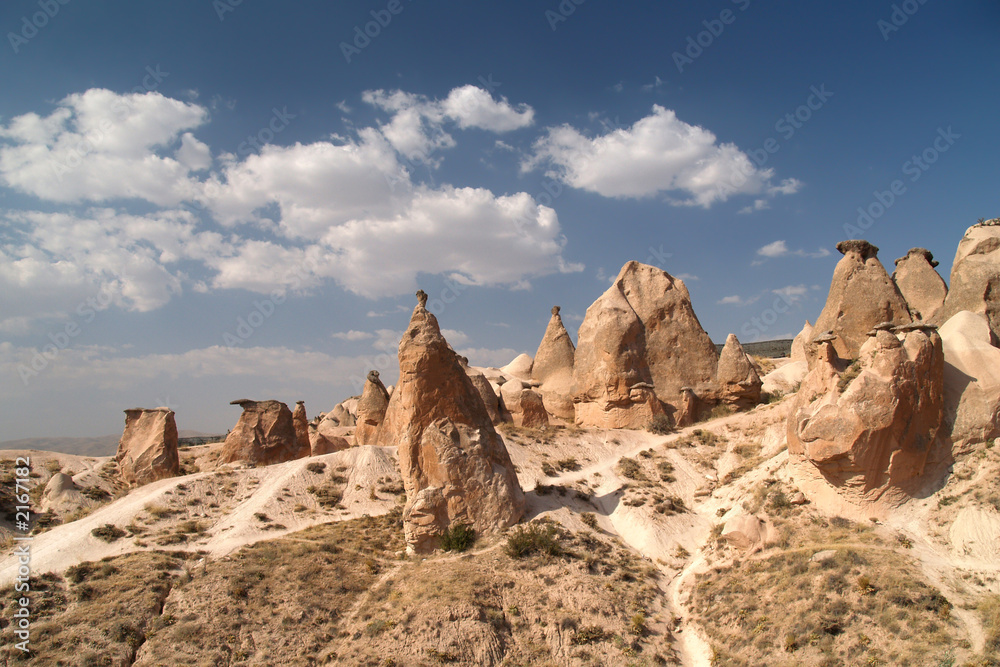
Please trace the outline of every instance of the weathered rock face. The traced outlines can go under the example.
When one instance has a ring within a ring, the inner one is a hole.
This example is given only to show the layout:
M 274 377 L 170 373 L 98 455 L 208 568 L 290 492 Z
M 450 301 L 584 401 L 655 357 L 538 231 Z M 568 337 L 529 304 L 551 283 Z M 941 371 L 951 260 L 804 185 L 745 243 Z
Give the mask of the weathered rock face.
M 763 519 L 757 516 L 744 514 L 735 516 L 726 521 L 722 530 L 721 537 L 738 549 L 746 551 L 755 550 L 760 548 L 777 537 L 777 532 L 766 518 Z
M 239 399 L 230 403 L 239 406 L 244 410 L 239 420 L 227 437 L 222 449 L 219 462 L 224 464 L 240 461 L 256 466 L 268 465 L 301 458 L 310 454 L 310 448 L 303 449 L 297 437 L 291 413 L 286 404 L 275 400 L 257 401 L 246 399 Z
M 531 376 L 533 364 L 533 359 L 528 355 L 522 353 L 508 364 L 500 369 L 506 377 L 514 376 L 522 380 L 529 380 Z
M 41 498 L 40 507 L 43 512 L 59 513 L 72 511 L 87 504 L 87 499 L 74 482 L 70 475 L 59 472 L 53 475 L 45 486 Z
M 502 422 L 499 394 L 494 390 L 493 386 L 482 371 L 474 367 L 464 366 L 466 373 L 482 399 L 490 418 L 491 422 L 496 425 Z
M 831 342 L 820 343 L 815 366 L 803 382 L 792 406 L 787 425 L 788 452 L 804 457 L 818 468 L 829 482 L 856 500 L 879 500 L 888 490 L 905 491 L 919 480 L 942 422 L 944 365 L 941 338 L 933 329 L 904 327 L 905 331 L 897 335 L 881 329 L 862 346 L 858 360 L 844 370 Z
M 574 417 L 572 394 L 575 348 L 559 314 L 560 308 L 555 305 L 548 325 L 534 358 L 531 374 L 533 379 L 540 383 L 539 390 L 546 410 L 554 416 L 567 421 L 572 421 Z
M 837 354 L 844 359 L 853 359 L 857 357 L 861 347 L 867 340 L 869 331 L 876 325 L 883 322 L 890 322 L 897 325 L 912 322 L 905 300 L 877 258 L 878 248 L 863 240 L 841 241 L 836 247 L 844 256 L 835 268 L 827 301 L 813 328 L 815 332 L 833 331 L 837 338 L 834 344 Z
M 530 428 L 540 428 L 549 425 L 548 414 L 543 403 L 542 395 L 531 389 L 514 377 L 501 386 L 501 397 L 503 406 L 509 414 L 515 426 Z
M 336 420 L 341 427 L 351 427 L 356 425 L 356 411 L 357 403 L 361 397 L 352 397 L 336 405 L 330 413 L 329 416 Z
M 757 405 L 760 401 L 762 382 L 747 354 L 735 335 L 729 334 L 719 358 L 717 378 L 722 404 L 736 410 L 747 410 Z
M 368 373 L 362 394 L 357 404 L 357 422 L 355 432 L 355 443 L 360 446 L 375 444 L 377 437 L 377 430 L 383 419 L 389 402 L 389 393 L 381 381 L 377 370 L 373 370 Z
M 481 396 L 467 375 L 460 360 L 441 334 L 436 318 L 427 311 L 423 300 L 415 309 L 399 348 L 400 376 L 378 434 L 378 444 L 396 446 L 407 499 L 404 511 L 404 525 L 408 549 L 424 553 L 435 548 L 443 531 L 453 524 L 469 524 L 479 533 L 490 533 L 505 529 L 519 520 L 525 511 L 525 501 L 504 443 L 494 428 Z
M 1000 350 L 990 344 L 991 333 L 985 315 L 962 310 L 946 322 L 940 329 L 945 360 L 944 377 L 945 390 L 944 431 L 955 452 L 967 451 L 973 446 L 1000 437 Z
M 695 316 L 686 286 L 662 270 L 632 261 L 624 266 L 612 286 L 589 308 L 580 328 L 574 366 L 574 401 L 576 405 L 576 421 L 579 425 L 612 428 L 642 428 L 654 416 L 665 413 L 664 402 L 674 410 L 681 404 L 681 386 L 691 386 L 700 391 L 701 387 L 714 385 L 718 360 L 714 345 Z
M 949 291 L 944 306 L 932 321 L 941 324 L 963 310 L 985 315 L 990 325 L 994 345 L 1000 345 L 1000 219 L 994 219 L 970 227 L 958 246 L 951 273 Z
M 895 261 L 896 268 L 892 278 L 907 303 L 912 316 L 917 320 L 931 321 L 944 304 L 947 293 L 947 286 L 935 269 L 938 264 L 928 250 L 921 248 L 912 248 L 906 256 Z
M 296 406 L 292 413 L 293 425 L 295 431 L 297 444 L 300 451 L 310 452 L 311 448 L 309 434 L 309 425 L 304 403 L 304 401 L 297 401 Z
M 315 426 L 311 425 L 309 431 L 310 453 L 313 457 L 344 450 L 352 446 L 353 434 L 352 436 L 353 427 L 345 427 L 339 426 L 337 421 L 331 415 L 318 422 Z
M 174 412 L 167 408 L 146 409 L 137 408 L 125 410 L 126 418 L 124 431 L 120 440 L 116 457 L 123 480 L 130 485 L 142 485 L 165 478 L 177 475 L 179 471 L 178 435 L 174 417 Z

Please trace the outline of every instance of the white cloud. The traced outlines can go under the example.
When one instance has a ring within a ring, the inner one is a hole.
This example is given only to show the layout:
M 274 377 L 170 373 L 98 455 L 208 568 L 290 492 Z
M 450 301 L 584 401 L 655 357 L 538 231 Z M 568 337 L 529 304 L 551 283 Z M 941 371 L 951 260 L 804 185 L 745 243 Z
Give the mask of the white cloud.
M 371 347 L 386 352 L 396 353 L 403 336 L 404 331 L 389 329 L 378 329 L 375 333 L 376 340 Z
M 749 214 L 753 212 L 770 209 L 770 203 L 765 199 L 756 199 L 751 206 L 749 205 L 739 210 L 739 214 Z
M 785 240 L 777 240 L 758 249 L 755 253 L 764 259 L 754 261 L 751 265 L 759 265 L 770 259 L 787 256 L 794 256 L 812 258 L 822 258 L 830 255 L 830 251 L 824 248 L 820 248 L 814 252 L 810 252 L 802 249 L 790 250 Z
M 687 282 L 692 281 L 697 281 L 701 279 L 696 275 L 688 273 L 681 273 L 674 276 L 676 278 L 683 280 Z
M 210 158 L 206 153 L 207 148 L 186 131 L 202 126 L 208 119 L 208 111 L 202 107 L 172 99 L 155 92 L 121 95 L 105 89 L 90 89 L 83 93 L 69 95 L 58 103 L 56 110 L 46 117 L 31 113 L 16 117 L 0 129 L 0 181 L 16 190 L 55 202 L 105 201 L 122 198 L 140 198 L 162 206 L 173 206 L 194 196 L 197 184 L 190 178 L 190 171 L 205 168 Z
M 731 295 L 723 298 L 716 303 L 722 305 L 739 305 L 743 303 L 741 297 L 737 295 Z
M 470 338 L 468 335 L 461 331 L 449 329 L 442 329 L 441 332 L 449 344 L 453 347 L 466 344 L 470 342 Z
M 809 287 L 799 284 L 801 285 L 792 285 L 773 290 L 771 292 L 780 296 L 789 303 L 792 304 L 799 302 L 806 297 L 809 291 Z
M 370 339 L 374 337 L 374 334 L 355 330 L 351 330 L 346 332 L 336 332 L 330 335 L 333 338 L 346 341 L 357 341 Z
M 533 123 L 534 111 L 529 105 L 512 105 L 503 96 L 497 102 L 487 90 L 471 85 L 466 85 L 452 90 L 444 100 L 432 100 L 424 96 L 399 91 L 371 90 L 363 92 L 362 98 L 365 102 L 393 114 L 390 121 L 380 127 L 381 132 L 397 151 L 409 160 L 418 160 L 435 167 L 440 162 L 430 157 L 439 150 L 454 147 L 456 141 L 444 128 L 445 122 L 451 122 L 461 129 L 476 128 L 498 133 L 502 133 L 529 126 Z
M 548 129 L 547 134 L 535 142 L 533 156 L 522 162 L 522 171 L 529 171 L 543 164 L 549 166 L 548 175 L 574 187 L 597 193 L 606 197 L 641 198 L 665 193 L 673 204 L 708 207 L 735 194 L 774 194 L 792 187 L 784 183 L 776 188 L 771 183 L 773 170 L 757 169 L 745 154 L 732 144 L 717 144 L 715 135 L 706 129 L 688 124 L 678 119 L 674 111 L 654 105 L 651 113 L 628 128 L 616 129 L 596 138 L 588 138 L 569 125 Z
M 651 92 L 662 87 L 666 82 L 657 75 L 652 83 L 641 86 L 642 92 Z

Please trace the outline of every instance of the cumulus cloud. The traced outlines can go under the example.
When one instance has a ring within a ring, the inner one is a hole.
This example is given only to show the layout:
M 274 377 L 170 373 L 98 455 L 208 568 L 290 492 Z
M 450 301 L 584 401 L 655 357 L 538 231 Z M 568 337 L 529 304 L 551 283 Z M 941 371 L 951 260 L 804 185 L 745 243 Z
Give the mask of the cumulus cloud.
M 419 160 L 434 166 L 439 162 L 431 157 L 437 150 L 453 147 L 456 140 L 444 129 L 445 123 L 452 123 L 461 129 L 476 128 L 498 133 L 502 133 L 529 126 L 533 123 L 534 111 L 529 105 L 512 105 L 503 96 L 497 102 L 487 90 L 471 85 L 466 85 L 452 90 L 444 100 L 436 100 L 402 91 L 368 90 L 361 96 L 365 102 L 392 114 L 391 120 L 380 127 L 381 132 L 397 151 L 409 160 Z
M 640 198 L 664 194 L 672 204 L 708 207 L 737 194 L 768 195 L 791 192 L 798 187 L 789 181 L 773 186 L 773 170 L 756 168 L 746 154 L 730 143 L 717 143 L 716 135 L 705 129 L 679 120 L 674 111 L 655 104 L 650 114 L 627 128 L 618 128 L 591 139 L 569 125 L 552 128 L 534 144 L 534 154 L 522 162 L 522 171 L 529 171 L 544 165 L 549 167 L 547 174 L 573 187 L 616 198 Z
M 716 303 L 719 305 L 726 305 L 745 306 L 753 304 L 760 299 L 760 295 L 756 295 L 746 298 L 741 297 L 738 295 L 725 296 Z
M 208 122 L 208 111 L 202 107 L 166 97 L 157 92 L 137 93 L 121 95 L 105 89 L 90 89 L 83 93 L 69 95 L 57 103 L 57 108 L 47 116 L 29 113 L 14 118 L 0 129 L 0 180 L 8 187 L 53 202 L 105 201 L 123 198 L 138 198 L 163 206 L 174 206 L 195 194 L 196 184 L 190 172 L 206 168 L 211 161 L 206 147 L 187 132 Z
M 806 285 L 791 285 L 781 288 L 772 290 L 773 293 L 781 297 L 788 303 L 793 304 L 802 300 L 808 295 L 809 289 Z

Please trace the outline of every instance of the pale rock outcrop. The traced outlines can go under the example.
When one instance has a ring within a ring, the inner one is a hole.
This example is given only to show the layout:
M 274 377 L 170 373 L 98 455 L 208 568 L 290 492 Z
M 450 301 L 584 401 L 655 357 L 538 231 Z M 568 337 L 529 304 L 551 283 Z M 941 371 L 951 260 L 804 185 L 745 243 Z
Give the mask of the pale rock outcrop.
M 797 360 L 784 364 L 767 374 L 762 379 L 761 393 L 773 396 L 780 394 L 789 394 L 797 391 L 803 380 L 809 371 L 808 362 L 804 360 Z
M 286 404 L 275 400 L 257 401 L 246 399 L 231 401 L 231 405 L 238 405 L 244 410 L 237 423 L 228 435 L 221 451 L 219 464 L 243 462 L 256 466 L 268 465 L 310 456 L 310 448 L 302 446 L 297 437 L 291 413 Z
M 515 377 L 522 380 L 530 380 L 531 378 L 533 363 L 532 357 L 523 352 L 508 364 L 499 370 L 507 377 Z
M 378 428 L 382 422 L 389 402 L 389 393 L 381 381 L 377 370 L 373 370 L 368 373 L 361 397 L 358 401 L 356 409 L 357 419 L 355 433 L 355 443 L 360 446 L 375 444 Z
M 807 361 L 807 355 L 806 346 L 811 340 L 814 334 L 812 325 L 807 319 L 802 330 L 794 338 L 791 346 L 790 357 L 793 362 L 802 362 Z
M 580 328 L 575 356 L 573 398 L 576 409 L 576 423 L 585 426 L 612 428 L 642 428 L 655 416 L 666 414 L 664 402 L 674 411 L 681 405 L 681 386 L 692 386 L 700 393 L 713 393 L 718 360 L 714 345 L 694 314 L 689 295 L 682 281 L 657 268 L 632 261 L 623 267 L 612 286 L 589 307 Z
M 846 369 L 833 347 L 835 341 L 828 337 L 817 344 L 816 362 L 796 396 L 787 421 L 788 450 L 791 455 L 801 457 L 815 465 L 827 480 L 852 500 L 875 501 L 885 496 L 894 502 L 918 483 L 942 422 L 944 361 L 940 336 L 931 326 L 909 325 L 897 335 L 883 329 L 876 331 L 859 350 L 859 359 Z
M 905 300 L 877 257 L 878 248 L 864 240 L 849 240 L 838 243 L 837 248 L 844 256 L 837 264 L 832 279 L 829 294 L 823 309 L 813 328 L 815 332 L 833 331 L 837 338 L 833 347 L 842 359 L 855 359 L 868 337 L 868 333 L 876 324 L 887 321 L 897 325 L 912 322 Z
M 58 471 L 51 477 L 44 488 L 41 498 L 40 507 L 43 512 L 61 513 L 71 511 L 88 504 L 88 499 L 83 494 L 70 475 Z
M 407 547 L 410 551 L 427 552 L 435 548 L 443 531 L 456 524 L 467 524 L 480 533 L 496 533 L 516 523 L 525 513 L 525 499 L 504 443 L 495 430 L 480 394 L 467 375 L 458 357 L 442 336 L 436 318 L 425 309 L 426 296 L 422 291 L 417 293 L 419 301 L 399 346 L 400 376 L 378 434 L 379 445 L 396 445 L 407 499 L 403 517 Z
M 351 397 L 351 398 L 337 404 L 328 415 L 337 421 L 338 425 L 342 427 L 352 427 L 356 425 L 356 406 L 361 397 Z
M 990 344 L 991 333 L 985 315 L 961 310 L 940 328 L 945 362 L 944 373 L 945 399 L 945 430 L 955 452 L 967 451 L 971 446 L 1000 437 L 1000 350 Z
M 173 411 L 168 408 L 163 407 L 153 409 L 133 408 L 125 411 L 126 418 L 124 431 L 119 443 L 116 458 L 122 478 L 128 484 L 138 486 L 169 477 L 176 476 L 179 472 L 178 435 Z
M 917 320 L 932 321 L 936 314 L 943 306 L 947 295 L 948 289 L 944 281 L 934 268 L 940 264 L 933 259 L 932 253 L 924 248 L 912 248 L 905 257 L 895 260 L 895 269 L 892 278 L 907 303 L 912 316 Z
M 736 548 L 744 551 L 757 550 L 772 541 L 776 536 L 776 531 L 767 519 L 753 515 L 743 514 L 732 517 L 725 522 L 721 535 L 723 539 Z
M 311 452 L 309 432 L 309 424 L 305 408 L 304 401 L 297 401 L 296 406 L 292 414 L 293 425 L 295 432 L 299 451 Z
M 974 225 L 967 230 L 957 249 L 951 273 L 949 290 L 944 306 L 933 319 L 933 323 L 942 324 L 962 310 L 985 315 L 989 323 L 994 346 L 1000 345 L 1000 219 L 993 219 Z
M 684 427 L 697 423 L 700 412 L 700 402 L 692 387 L 681 387 L 681 398 L 680 403 L 675 414 L 675 425 L 678 427 Z
M 327 416 L 315 425 L 310 425 L 309 435 L 310 449 L 310 456 L 318 456 L 344 450 L 352 446 L 354 427 L 344 427 L 339 425 L 336 419 L 331 416 Z
M 534 357 L 531 373 L 532 378 L 540 383 L 539 390 L 546 410 L 555 417 L 571 422 L 574 418 L 572 395 L 575 348 L 559 314 L 560 308 L 554 305 L 548 325 Z
M 543 396 L 514 377 L 501 386 L 501 396 L 502 406 L 510 416 L 515 426 L 530 428 L 540 428 L 549 425 L 548 414 L 543 403 Z
M 739 410 L 747 410 L 757 405 L 760 401 L 762 382 L 753 364 L 735 335 L 730 333 L 720 354 L 717 375 L 721 402 L 732 409 Z

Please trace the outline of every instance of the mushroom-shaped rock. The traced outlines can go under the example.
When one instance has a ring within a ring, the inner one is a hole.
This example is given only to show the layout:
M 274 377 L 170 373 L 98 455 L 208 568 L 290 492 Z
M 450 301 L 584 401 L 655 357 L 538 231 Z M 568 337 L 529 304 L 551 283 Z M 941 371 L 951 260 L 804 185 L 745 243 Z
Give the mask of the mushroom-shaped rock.
M 275 400 L 257 401 L 246 399 L 238 399 L 230 403 L 239 406 L 244 410 L 237 423 L 227 437 L 222 449 L 219 463 L 245 462 L 251 465 L 258 466 L 268 465 L 301 458 L 310 455 L 310 447 L 303 448 L 297 437 L 291 413 L 286 404 Z
M 990 329 L 985 315 L 961 310 L 940 328 L 945 361 L 944 376 L 945 394 L 944 429 L 956 452 L 966 451 L 972 446 L 1000 437 L 1000 350 L 990 344 Z
M 934 268 L 939 264 L 930 252 L 923 248 L 912 248 L 905 257 L 895 260 L 896 267 L 892 278 L 907 303 L 912 316 L 919 319 L 931 320 L 944 305 L 948 290 L 944 281 Z
M 304 401 L 297 401 L 296 406 L 292 413 L 293 425 L 295 431 L 297 443 L 300 451 L 311 452 L 309 432 L 309 424 L 305 408 Z
M 540 428 L 549 425 L 548 414 L 544 407 L 542 395 L 515 379 L 507 382 L 501 386 L 501 399 L 503 408 L 509 413 L 514 425 L 529 428 Z
M 724 405 L 736 410 L 747 410 L 757 405 L 760 401 L 762 382 L 753 364 L 735 335 L 731 333 L 728 337 L 719 358 L 717 378 L 721 400 Z
M 969 227 L 959 244 L 952 267 L 949 290 L 943 307 L 932 319 L 935 323 L 942 324 L 962 310 L 985 315 L 990 326 L 994 345 L 1000 345 L 1000 228 L 995 219 Z
M 559 314 L 560 308 L 556 306 L 552 308 L 552 315 L 534 358 L 530 377 L 541 384 L 539 388 L 546 410 L 558 418 L 571 422 L 574 417 L 572 397 L 573 372 L 575 348 Z
M 657 268 L 632 261 L 625 265 L 610 288 L 589 307 L 579 331 L 574 367 L 574 397 L 577 425 L 612 428 L 640 428 L 646 426 L 652 417 L 666 413 L 664 402 L 676 409 L 681 402 L 681 386 L 700 386 L 714 383 L 718 360 L 714 344 L 702 328 L 692 308 L 688 292 L 682 281 Z M 655 390 L 645 389 L 640 383 L 654 386 Z
M 437 320 L 422 304 L 417 304 L 399 347 L 400 376 L 378 432 L 378 444 L 396 446 L 407 499 L 403 519 L 408 551 L 427 552 L 436 547 L 443 532 L 453 525 L 467 524 L 480 533 L 496 533 L 516 523 L 525 512 L 525 500 L 505 445 L 495 430 L 480 394 L 469 378 L 456 354 L 442 336 Z
M 843 359 L 854 359 L 867 339 L 867 335 L 874 325 L 887 320 L 899 325 L 912 320 L 905 300 L 877 257 L 878 248 L 863 240 L 841 241 L 836 248 L 844 255 L 835 268 L 828 297 L 823 309 L 814 326 L 815 331 L 833 331 L 839 339 L 833 343 L 837 353 Z
M 824 343 L 815 364 L 796 395 L 787 423 L 788 450 L 791 455 L 801 457 L 815 465 L 828 481 L 854 500 L 878 501 L 888 490 L 893 500 L 914 489 L 918 483 L 942 422 L 944 360 L 940 335 L 933 331 L 916 330 L 897 335 L 881 329 L 863 345 L 854 364 L 842 371 L 829 343 Z
M 381 381 L 377 370 L 373 370 L 368 373 L 362 394 L 357 403 L 357 422 L 355 432 L 355 443 L 360 446 L 375 444 L 379 425 L 382 423 L 389 401 L 389 393 Z
M 173 411 L 168 408 L 162 407 L 153 409 L 136 408 L 125 410 L 125 425 L 116 456 L 121 476 L 127 484 L 138 486 L 179 474 L 178 435 Z

